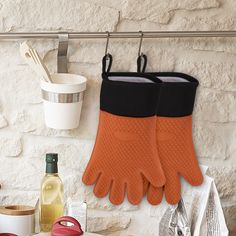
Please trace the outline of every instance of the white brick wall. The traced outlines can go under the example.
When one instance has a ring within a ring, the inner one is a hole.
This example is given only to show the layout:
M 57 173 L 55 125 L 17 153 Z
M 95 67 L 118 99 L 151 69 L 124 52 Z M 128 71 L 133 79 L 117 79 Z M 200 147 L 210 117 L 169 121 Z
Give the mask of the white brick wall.
M 98 200 L 92 195 L 91 190 L 86 191 L 81 182 L 83 170 L 89 158 L 94 141 L 98 119 L 101 64 L 101 59 L 104 53 L 105 40 L 78 40 L 70 42 L 68 59 L 69 63 L 69 72 L 82 74 L 88 78 L 88 89 L 86 93 L 82 114 L 80 127 L 73 131 L 57 131 L 46 128 L 43 121 L 42 106 L 40 95 L 39 82 L 35 75 L 22 59 L 19 54 L 19 42 L 0 41 L 0 182 L 2 186 L 0 193 L 0 204 L 15 203 L 34 203 L 38 195 L 39 184 L 44 172 L 45 165 L 44 158 L 46 152 L 53 151 L 60 153 L 59 171 L 65 184 L 67 195 L 81 196 L 86 193 L 90 209 L 90 229 L 94 231 L 121 231 L 120 235 L 125 235 L 122 231 L 132 223 L 132 216 L 138 214 L 139 207 L 132 206 L 127 203 L 119 207 L 112 206 L 106 199 Z M 188 73 L 198 78 L 200 82 L 194 115 L 194 136 L 197 152 L 201 162 L 210 166 L 210 174 L 215 177 L 222 201 L 228 226 L 233 236 L 236 231 L 236 157 L 236 54 L 236 39 L 170 39 L 144 40 L 143 50 L 149 57 L 148 71 L 160 71 L 173 70 Z M 232 0 L 144 0 L 119 0 L 114 1 L 102 0 L 42 0 L 38 1 L 26 0 L 0 0 L 0 31 L 31 31 L 54 30 L 83 31 L 99 31 L 172 30 L 229 30 L 236 29 L 236 2 Z M 108 51 L 114 55 L 114 63 L 113 70 L 125 70 L 134 71 L 136 67 L 136 59 L 139 40 L 117 40 L 111 39 Z M 56 69 L 57 42 L 52 40 L 35 40 L 30 43 L 37 48 L 52 72 Z M 148 228 L 156 223 L 149 218 Z M 119 235 L 119 233 L 113 233 L 109 235 Z

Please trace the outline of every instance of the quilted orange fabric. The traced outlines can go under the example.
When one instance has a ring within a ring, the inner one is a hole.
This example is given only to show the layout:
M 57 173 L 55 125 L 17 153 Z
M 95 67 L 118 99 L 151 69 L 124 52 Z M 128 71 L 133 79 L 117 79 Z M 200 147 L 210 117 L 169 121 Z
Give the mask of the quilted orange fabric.
M 165 186 L 162 188 L 157 188 L 151 184 L 148 190 L 147 194 L 147 198 L 150 203 L 154 205 L 161 203 L 163 193 L 164 191 L 167 202 L 171 204 L 177 204 L 181 197 L 181 190 L 180 177 L 183 176 L 191 185 L 195 186 L 200 185 L 203 181 L 203 177 L 200 169 L 198 163 L 195 153 L 194 147 L 192 139 L 192 115 L 180 117 L 156 117 L 157 148 L 160 158 L 162 167 L 165 174 L 166 180 Z
M 156 116 L 146 117 L 128 117 L 115 115 L 104 111 L 100 111 L 100 117 L 96 141 L 91 157 L 83 176 L 83 182 L 88 185 L 91 185 L 95 183 L 94 192 L 95 195 L 100 198 L 105 196 L 110 192 L 109 198 L 112 203 L 117 205 L 123 203 L 126 191 L 129 202 L 133 204 L 138 204 L 142 200 L 144 188 L 143 177 L 149 181 L 154 187 L 160 187 L 164 185 L 165 179 L 160 162 L 156 147 Z

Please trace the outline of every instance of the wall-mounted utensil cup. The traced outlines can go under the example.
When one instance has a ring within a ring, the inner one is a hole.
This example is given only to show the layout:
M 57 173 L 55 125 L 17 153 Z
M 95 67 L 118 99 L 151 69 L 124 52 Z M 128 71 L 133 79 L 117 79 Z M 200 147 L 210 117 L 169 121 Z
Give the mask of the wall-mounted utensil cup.
M 0 206 L 0 233 L 10 233 L 18 235 L 31 235 L 34 233 L 35 229 L 35 210 L 34 208 L 30 206 L 14 205 L 11 205 L 7 206 Z
M 45 121 L 46 125 L 50 128 L 66 130 L 71 129 L 77 128 L 79 125 L 81 110 L 83 101 L 84 93 L 86 89 L 86 83 L 87 79 L 82 76 L 74 74 L 62 73 L 52 74 L 51 77 L 53 83 L 49 83 L 44 81 L 41 81 L 42 96 L 44 104 L 44 113 Z

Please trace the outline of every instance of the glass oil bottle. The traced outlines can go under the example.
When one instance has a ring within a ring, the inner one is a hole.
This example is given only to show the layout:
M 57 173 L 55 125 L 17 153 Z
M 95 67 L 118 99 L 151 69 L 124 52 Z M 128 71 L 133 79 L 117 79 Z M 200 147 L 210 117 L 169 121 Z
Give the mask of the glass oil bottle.
M 46 154 L 46 173 L 42 181 L 41 186 L 41 190 L 39 204 L 39 210 L 40 228 L 41 232 L 50 232 L 50 231 L 55 220 L 60 217 L 63 216 L 64 210 L 64 189 L 63 184 L 58 174 L 58 169 L 57 165 L 58 159 L 58 154 L 54 153 L 48 153 L 50 154 Z

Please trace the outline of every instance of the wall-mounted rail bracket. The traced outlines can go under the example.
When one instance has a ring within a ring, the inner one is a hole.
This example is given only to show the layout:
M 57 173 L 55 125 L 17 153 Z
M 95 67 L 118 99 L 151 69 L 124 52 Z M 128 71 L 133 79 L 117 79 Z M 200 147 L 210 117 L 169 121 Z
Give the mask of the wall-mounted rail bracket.
M 67 62 L 67 56 L 68 46 L 69 36 L 68 32 L 62 32 L 58 34 L 59 42 L 58 48 L 57 61 L 57 69 L 58 73 L 68 73 Z

